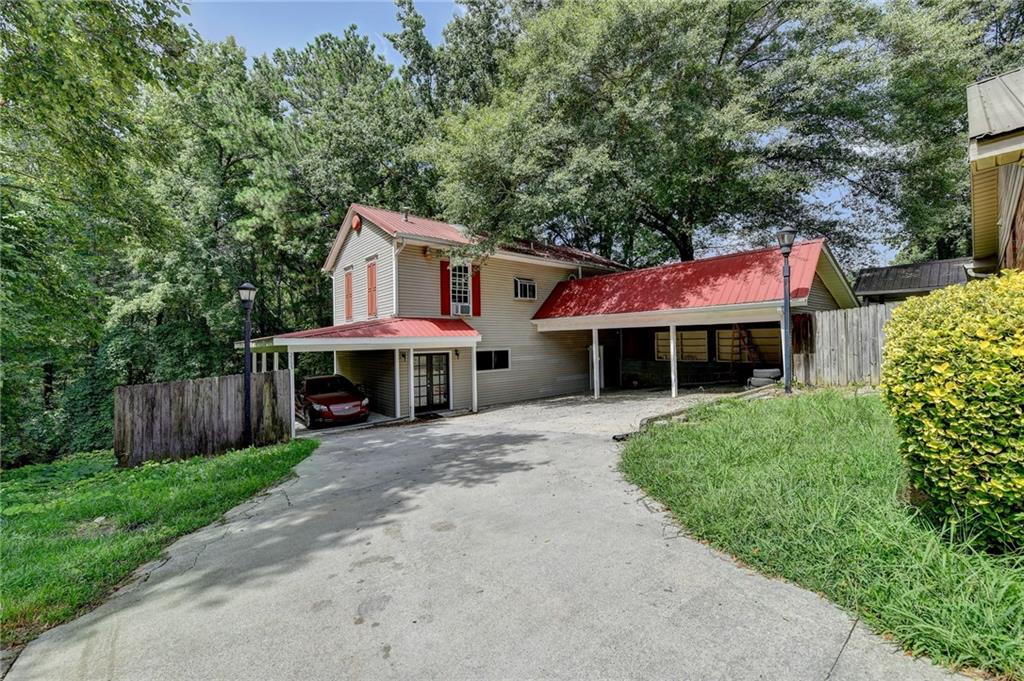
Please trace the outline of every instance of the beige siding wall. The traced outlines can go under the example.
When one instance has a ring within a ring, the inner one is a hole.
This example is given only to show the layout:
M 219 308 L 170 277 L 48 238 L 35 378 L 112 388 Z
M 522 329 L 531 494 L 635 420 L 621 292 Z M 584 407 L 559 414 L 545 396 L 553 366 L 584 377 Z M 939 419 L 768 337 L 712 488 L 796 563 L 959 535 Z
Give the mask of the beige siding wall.
M 478 372 L 479 406 L 585 391 L 589 383 L 587 348 L 590 341 L 589 331 L 538 333 L 530 320 L 558 282 L 566 278 L 571 271 L 559 268 L 495 259 L 491 258 L 481 265 L 481 316 L 464 318 L 482 334 L 479 349 L 510 349 L 510 370 Z M 438 316 L 440 312 L 440 253 L 432 251 L 425 255 L 423 248 L 407 247 L 399 256 L 399 279 L 398 283 L 399 313 L 403 316 Z M 516 300 L 513 294 L 514 277 L 534 279 L 538 293 L 535 301 Z
M 830 310 L 839 309 L 840 306 L 831 294 L 820 277 L 816 273 L 807 300 L 807 305 L 799 309 L 801 310 Z
M 370 407 L 372 411 L 389 416 L 395 416 L 393 350 L 373 350 L 375 351 L 336 352 L 338 372 L 353 382 L 364 386 L 371 401 Z
M 393 248 L 391 238 L 380 229 L 365 219 L 362 228 L 359 232 L 351 231 L 345 241 L 334 270 L 333 279 L 333 318 L 335 324 L 343 324 L 349 321 L 345 319 L 344 273 L 350 266 L 353 274 L 353 321 L 364 321 L 368 319 L 367 310 L 367 261 L 376 255 L 377 265 L 377 314 L 374 318 L 390 316 L 394 315 L 393 302 Z

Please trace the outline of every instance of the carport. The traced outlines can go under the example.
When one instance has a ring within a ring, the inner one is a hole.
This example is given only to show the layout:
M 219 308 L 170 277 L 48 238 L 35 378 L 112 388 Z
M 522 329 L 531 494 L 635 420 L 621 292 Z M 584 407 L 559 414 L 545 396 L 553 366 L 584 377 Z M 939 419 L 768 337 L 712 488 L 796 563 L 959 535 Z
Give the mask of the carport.
M 332 352 L 336 372 L 340 361 L 347 363 L 350 372 L 359 371 L 350 379 L 364 384 L 379 412 L 398 419 L 404 415 L 411 421 L 428 406 L 442 381 L 446 407 L 453 409 L 461 404 L 454 396 L 468 394 L 463 407 L 477 412 L 476 355 L 475 349 L 482 336 L 462 319 L 389 317 L 380 319 L 312 329 L 253 339 L 252 351 L 259 360 L 254 364 L 267 371 L 267 356 L 273 356 L 273 369 L 278 369 L 280 356 L 285 353 L 290 374 L 291 428 L 295 435 L 295 355 L 304 352 Z M 432 370 L 431 359 L 445 367 Z
M 645 370 L 652 376 L 663 374 L 674 396 L 678 395 L 680 371 L 692 379 L 688 383 L 718 384 L 728 374 L 741 381 L 756 368 L 781 368 L 782 349 L 787 341 L 783 323 L 782 255 L 776 247 L 564 282 L 559 284 L 534 316 L 533 322 L 539 332 L 552 333 L 587 330 L 591 332 L 590 356 L 591 374 L 609 380 L 608 364 L 617 362 L 620 377 L 626 358 L 622 351 L 628 340 L 647 342 Z M 790 289 L 794 321 L 803 329 L 810 310 L 857 307 L 857 300 L 823 239 L 795 244 L 790 257 L 791 272 Z M 600 397 L 602 380 L 592 380 L 593 396 Z M 613 358 L 603 347 L 617 342 L 618 355 Z

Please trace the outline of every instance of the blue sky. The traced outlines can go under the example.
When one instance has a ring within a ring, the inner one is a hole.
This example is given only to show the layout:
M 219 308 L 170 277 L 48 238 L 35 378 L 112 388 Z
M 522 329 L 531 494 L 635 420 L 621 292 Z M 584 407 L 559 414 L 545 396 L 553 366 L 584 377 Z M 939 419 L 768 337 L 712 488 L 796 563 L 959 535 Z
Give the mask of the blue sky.
M 192 25 L 205 40 L 221 40 L 232 35 L 251 57 L 270 52 L 277 48 L 302 47 L 321 33 L 341 34 L 351 23 L 357 25 L 361 33 L 369 37 L 390 62 L 397 64 L 402 61 L 384 37 L 385 33 L 400 30 L 392 0 L 328 1 L 266 1 L 258 0 L 205 2 L 193 0 L 190 16 L 183 16 L 181 21 Z M 431 1 L 417 0 L 416 5 L 426 22 L 426 37 L 436 44 L 440 41 L 441 30 L 457 10 L 455 2 L 437 0 Z

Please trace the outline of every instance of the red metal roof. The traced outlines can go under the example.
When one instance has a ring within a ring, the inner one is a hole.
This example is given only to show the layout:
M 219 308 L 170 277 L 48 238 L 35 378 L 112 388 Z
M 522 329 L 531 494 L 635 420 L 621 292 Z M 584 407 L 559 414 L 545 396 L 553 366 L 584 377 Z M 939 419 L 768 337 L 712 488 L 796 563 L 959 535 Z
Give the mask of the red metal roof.
M 768 302 L 782 299 L 782 257 L 777 247 L 763 249 L 559 283 L 533 318 L 544 319 L 696 308 Z M 796 243 L 790 256 L 791 274 L 791 294 L 794 299 L 805 298 L 809 293 L 823 246 L 823 239 Z
M 377 208 L 360 204 L 352 204 L 352 209 L 369 220 L 393 237 L 399 234 L 410 236 L 417 236 L 449 242 L 456 244 L 469 244 L 470 240 L 463 231 L 454 225 L 409 214 Z
M 328 340 L 341 339 L 391 338 L 472 337 L 480 334 L 462 319 L 434 318 L 414 318 L 390 317 L 386 318 L 299 331 L 275 336 L 274 339 L 324 339 Z
M 392 237 L 422 238 L 453 245 L 468 245 L 473 240 L 461 227 L 448 223 L 399 212 L 353 203 L 349 209 L 349 216 L 355 213 L 370 221 Z M 607 258 L 582 250 L 564 246 L 550 245 L 524 239 L 498 246 L 501 251 L 584 266 L 615 270 L 626 269 L 624 265 Z M 347 233 L 348 220 L 339 231 L 323 268 L 326 272 L 331 270 L 340 252 L 342 243 Z

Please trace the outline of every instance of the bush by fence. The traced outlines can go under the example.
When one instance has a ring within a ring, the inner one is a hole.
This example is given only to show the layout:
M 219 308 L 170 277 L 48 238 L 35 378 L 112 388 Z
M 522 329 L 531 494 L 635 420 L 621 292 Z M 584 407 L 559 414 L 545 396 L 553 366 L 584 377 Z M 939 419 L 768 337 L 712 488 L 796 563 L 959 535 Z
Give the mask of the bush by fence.
M 931 505 L 952 518 L 975 518 L 988 539 L 998 544 L 1024 546 L 1024 272 L 1009 271 L 997 277 L 939 290 L 924 297 L 910 299 L 897 307 L 887 328 L 888 340 L 883 357 L 882 392 L 902 440 L 902 451 L 911 472 L 913 485 L 928 495 Z

